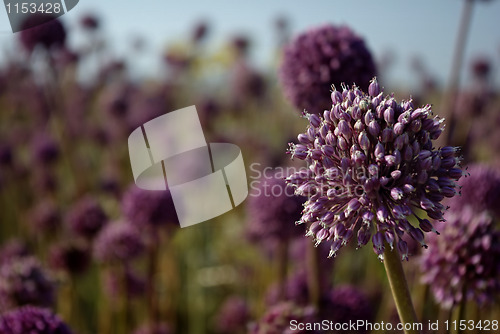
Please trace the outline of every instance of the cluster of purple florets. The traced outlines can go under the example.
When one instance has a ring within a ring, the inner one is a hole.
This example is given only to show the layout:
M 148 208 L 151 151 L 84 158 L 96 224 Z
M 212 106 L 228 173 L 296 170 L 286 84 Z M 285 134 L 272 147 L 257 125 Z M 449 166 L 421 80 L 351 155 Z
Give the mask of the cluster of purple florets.
M 431 106 L 415 107 L 410 99 L 399 104 L 392 95 L 384 95 L 376 79 L 372 79 L 367 94 L 355 86 L 350 89 L 343 87 L 343 92 L 336 89 L 331 93 L 332 107 L 321 115 L 305 114 L 310 123 L 305 133 L 299 134 L 297 144 L 289 144 L 291 157 L 306 161 L 309 168 L 291 175 L 286 181 L 296 188 L 296 194 L 309 197 L 298 224 L 308 224 L 308 233 L 317 245 L 326 241 L 331 247 L 330 256 L 333 256 L 357 234 L 358 246 L 363 246 L 372 240 L 374 250 L 382 260 L 386 242 L 391 248 L 396 245 L 403 259 L 408 259 L 408 247 L 402 236 L 407 233 L 424 247 L 424 232 L 436 231 L 431 222 L 417 211 L 423 210 L 430 219 L 442 220 L 445 208 L 441 201 L 446 197 L 454 197 L 458 188 L 456 182 L 463 174 L 459 166 L 460 160 L 454 147 L 435 148 L 433 142 L 443 131 L 442 119 L 432 116 Z M 409 219 L 412 215 L 418 223 L 415 227 Z

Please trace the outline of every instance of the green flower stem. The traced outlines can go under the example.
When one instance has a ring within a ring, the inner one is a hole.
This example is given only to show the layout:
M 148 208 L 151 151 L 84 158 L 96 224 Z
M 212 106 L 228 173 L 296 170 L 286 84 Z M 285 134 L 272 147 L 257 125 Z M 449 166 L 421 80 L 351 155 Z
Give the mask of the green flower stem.
M 456 326 L 452 326 L 450 332 L 454 334 L 461 334 L 465 332 L 465 331 L 461 329 L 460 325 L 460 320 L 466 320 L 466 304 L 467 302 L 465 296 L 466 289 L 466 285 L 465 284 L 462 290 L 462 298 L 461 302 L 454 306 L 452 310 L 452 316 L 455 321 L 456 319 Z
M 318 258 L 318 253 L 317 249 L 312 242 L 308 242 L 307 255 L 308 276 L 307 277 L 310 296 L 310 304 L 317 307 L 319 306 L 320 294 L 320 280 Z
M 396 306 L 400 320 L 404 324 L 415 324 L 419 322 L 417 318 L 416 313 L 413 306 L 412 301 L 403 269 L 399 253 L 395 247 L 392 251 L 387 244 L 384 253 L 384 265 L 388 278 L 392 293 Z M 405 330 L 405 334 L 420 334 L 420 331 L 412 329 L 410 330 Z

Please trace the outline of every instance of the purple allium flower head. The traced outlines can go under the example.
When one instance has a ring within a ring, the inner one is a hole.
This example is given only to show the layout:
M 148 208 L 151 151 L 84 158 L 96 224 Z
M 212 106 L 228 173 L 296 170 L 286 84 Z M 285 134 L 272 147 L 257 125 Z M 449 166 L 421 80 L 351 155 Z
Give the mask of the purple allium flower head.
M 248 320 L 249 322 L 250 311 L 246 301 L 240 297 L 234 296 L 229 298 L 224 302 L 219 311 L 217 318 L 217 327 L 218 333 L 225 334 L 231 334 L 236 333 L 243 332 L 246 327 Z
M 241 107 L 246 103 L 244 102 L 253 98 L 258 99 L 264 96 L 266 89 L 265 77 L 254 69 L 243 59 L 237 62 L 232 70 L 231 84 L 232 92 L 232 97 L 236 106 Z
M 326 109 L 330 110 L 331 102 L 328 95 L 331 91 L 332 84 L 339 87 L 342 83 L 359 85 L 362 89 L 367 90 L 370 81 L 376 74 L 376 68 L 370 52 L 362 39 L 346 26 L 325 25 L 306 32 L 295 38 L 284 50 L 283 62 L 280 69 L 279 75 L 286 97 L 300 110 L 305 110 L 310 113 L 321 113 Z
M 357 238 L 358 246 L 363 246 L 372 240 L 375 253 L 382 259 L 386 243 L 392 247 L 396 246 L 404 260 L 408 257 L 402 235 L 406 233 L 425 247 L 423 231 L 427 232 L 433 229 L 426 219 L 417 216 L 416 209 L 424 210 L 431 219 L 442 220 L 445 207 L 440 203 L 446 197 L 453 197 L 456 193 L 456 182 L 462 175 L 456 148 L 450 147 L 435 149 L 432 141 L 438 138 L 443 130 L 442 120 L 433 116 L 430 105 L 418 108 L 409 100 L 397 103 L 393 96 L 384 96 L 375 78 L 369 86 L 370 94 L 366 94 L 354 86 L 350 89 L 344 87 L 343 92 L 334 89 L 331 95 L 333 106 L 322 115 L 305 114 L 310 124 L 305 133 L 299 134 L 297 144 L 290 144 L 291 156 L 308 162 L 308 169 L 299 171 L 287 178 L 288 183 L 294 186 L 296 194 L 308 197 L 300 222 L 308 225 L 308 234 L 318 244 L 325 242 L 331 246 L 330 256 L 335 256 L 338 251 L 353 238 Z M 419 226 L 414 226 L 407 220 L 413 214 L 419 222 Z
M 282 303 L 272 306 L 258 322 L 258 323 L 253 326 L 250 331 L 251 334 L 281 334 L 312 333 L 316 333 L 318 332 L 307 330 L 292 330 L 290 327 L 290 323 L 293 319 L 300 323 L 309 323 L 314 322 L 316 312 L 313 307 L 300 307 L 288 302 L 282 302 Z
M 422 275 L 422 282 L 429 284 L 436 300 L 445 308 L 449 308 L 461 302 L 464 298 L 475 301 L 480 305 L 492 302 L 494 297 L 500 290 L 500 245 L 500 231 L 494 227 L 491 217 L 486 212 L 478 213 L 469 206 L 448 211 L 446 215 L 447 222 L 440 228 L 442 236 L 428 238 L 429 249 L 423 252 L 421 260 Z
M 474 76 L 478 79 L 483 80 L 488 78 L 490 74 L 492 65 L 489 59 L 483 56 L 474 59 L 471 63 L 471 71 Z
M 345 285 L 337 287 L 327 295 L 327 300 L 323 300 L 323 309 L 329 312 L 321 316 L 324 318 L 339 324 L 353 322 L 360 320 L 368 321 L 369 322 L 373 321 L 375 315 L 375 311 L 370 302 L 369 298 L 361 291 L 353 286 Z M 341 331 L 341 333 L 367 333 L 367 330 L 359 330 L 357 331 Z
M 140 274 L 130 268 L 125 268 L 125 278 L 120 275 L 115 271 L 110 271 L 106 276 L 105 284 L 104 288 L 109 297 L 116 299 L 117 298 L 124 293 L 123 288 L 123 280 L 125 279 L 127 297 L 130 298 L 138 297 L 142 297 L 146 291 L 147 285 L 146 278 L 141 276 Z
M 298 305 L 307 305 L 310 299 L 308 283 L 307 278 L 307 272 L 303 270 L 300 270 L 287 278 L 284 289 L 284 294 L 285 300 L 292 302 Z M 271 286 L 266 294 L 266 304 L 271 305 L 275 305 L 280 301 L 279 290 L 279 286 L 280 285 L 276 284 Z
M 10 239 L 1 245 L 0 252 L 0 266 L 5 263 L 18 258 L 27 256 L 31 254 L 26 243 L 19 239 Z
M 46 200 L 38 203 L 30 212 L 30 217 L 32 221 L 35 228 L 35 233 L 54 233 L 54 231 L 60 227 L 61 223 L 61 215 L 59 210 L 55 204 L 51 201 Z
M 248 220 L 247 223 L 247 233 L 250 240 L 261 241 L 259 240 L 270 239 L 281 240 L 306 233 L 303 228 L 294 228 L 293 223 L 299 220 L 302 209 L 302 204 L 306 198 L 294 196 L 294 192 L 292 187 L 287 186 L 285 180 L 276 175 L 269 176 L 263 175 L 258 181 L 254 190 L 250 195 L 247 205 Z
M 159 323 L 155 324 L 147 324 L 142 326 L 136 330 L 135 329 L 134 334 L 170 334 L 173 332 L 170 330 L 170 326 L 169 326 L 165 323 Z
M 3 166 L 11 166 L 13 161 L 13 155 L 11 146 L 6 143 L 0 143 L 0 167 Z
M 26 29 L 22 29 L 20 33 L 20 39 L 23 46 L 28 52 L 32 52 L 37 45 L 48 49 L 54 47 L 59 47 L 64 46 L 66 38 L 66 31 L 60 20 L 48 14 L 35 13 L 37 14 L 30 15 L 22 25 L 22 27 L 33 27 Z M 45 23 L 38 25 L 36 25 L 44 21 Z
M 209 32 L 209 26 L 207 22 L 205 21 L 199 21 L 195 26 L 192 33 L 192 38 L 193 42 L 198 43 L 202 42 L 207 36 Z
M 66 219 L 67 224 L 72 232 L 87 239 L 92 239 L 101 229 L 107 223 L 107 215 L 97 201 L 90 197 L 84 197 L 75 203 L 68 213 Z
M 33 305 L 48 307 L 52 306 L 54 302 L 54 285 L 49 276 L 48 272 L 44 269 L 36 258 L 32 257 L 19 257 L 14 260 L 8 261 L 4 263 L 0 266 L 0 309 L 3 311 L 28 304 Z
M 32 146 L 32 152 L 34 161 L 43 165 L 49 164 L 55 161 L 59 158 L 60 153 L 60 149 L 58 143 L 49 135 L 45 133 L 39 133 L 33 137 Z
M 62 243 L 51 246 L 49 253 L 49 263 L 52 268 L 64 271 L 70 274 L 80 274 L 86 271 L 89 266 L 91 257 L 89 249 L 84 245 L 73 241 L 71 242 Z
M 156 226 L 168 224 L 177 226 L 178 220 L 170 191 L 152 191 L 140 189 L 134 184 L 132 184 L 125 193 L 122 200 L 122 210 L 126 218 L 133 224 L 139 226 Z
M 467 166 L 468 177 L 463 178 L 457 183 L 461 188 L 461 195 L 453 197 L 448 203 L 452 209 L 458 209 L 466 205 L 470 205 L 474 211 L 479 212 L 486 210 L 500 218 L 500 171 L 487 165 L 481 164 L 474 164 Z
M 117 221 L 106 225 L 97 236 L 94 242 L 94 257 L 100 262 L 107 262 L 128 261 L 139 256 L 143 253 L 145 245 L 142 239 L 141 234 L 137 227 L 126 221 Z
M 68 326 L 56 315 L 47 309 L 30 306 L 25 306 L 0 315 L 0 334 L 71 334 L 72 332 Z

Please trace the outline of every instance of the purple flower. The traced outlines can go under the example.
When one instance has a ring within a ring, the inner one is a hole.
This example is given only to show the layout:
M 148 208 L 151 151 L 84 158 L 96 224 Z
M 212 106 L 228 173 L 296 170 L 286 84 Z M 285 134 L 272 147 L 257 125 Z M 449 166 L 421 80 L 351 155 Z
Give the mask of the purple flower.
M 237 62 L 232 70 L 231 85 L 233 101 L 236 107 L 240 107 L 244 106 L 246 101 L 253 99 L 259 99 L 264 96 L 266 89 L 266 85 L 265 78 L 248 64 L 243 59 Z
M 147 324 L 142 326 L 135 331 L 134 330 L 134 334 L 171 334 L 172 332 L 169 326 L 165 323 L 159 323 L 155 324 Z
M 131 298 L 144 296 L 147 286 L 146 279 L 140 275 L 136 272 L 129 268 L 125 268 L 125 278 L 123 275 L 119 275 L 116 271 L 111 271 L 106 275 L 104 285 L 105 290 L 108 296 L 113 299 L 116 299 L 123 295 L 123 281 L 125 281 L 127 298 Z
M 217 318 L 217 327 L 218 333 L 225 334 L 223 333 L 231 334 L 235 333 L 244 332 L 247 323 L 249 319 L 250 313 L 247 303 L 243 298 L 234 296 L 229 298 L 224 302 L 219 311 Z
M 315 321 L 315 310 L 311 307 L 300 307 L 288 302 L 283 302 L 271 307 L 258 322 L 251 328 L 250 333 L 253 334 L 280 334 L 313 333 L 318 333 L 317 331 L 305 330 L 292 330 L 290 326 L 290 321 L 295 320 L 299 323 L 310 323 Z
M 97 236 L 94 242 L 94 257 L 100 262 L 127 262 L 139 256 L 143 253 L 145 246 L 141 236 L 141 234 L 137 227 L 128 222 L 122 221 L 117 221 L 106 225 Z
M 90 31 L 94 31 L 98 29 L 100 25 L 99 18 L 96 16 L 92 14 L 87 14 L 83 16 L 80 21 L 82 27 L 86 30 Z
M 30 213 L 30 218 L 32 221 L 35 228 L 36 233 L 42 232 L 43 233 L 52 233 L 60 227 L 61 223 L 61 215 L 59 210 L 56 206 L 52 201 L 42 201 L 33 208 Z
M 466 205 L 470 205 L 474 211 L 479 212 L 486 210 L 500 218 L 500 171 L 492 167 L 482 164 L 473 164 L 466 167 L 469 176 L 461 179 L 458 184 L 461 188 L 461 195 L 453 197 L 448 203 L 452 209 L 458 209 Z
M 275 175 L 268 177 L 265 175 L 258 180 L 248 200 L 247 207 L 248 218 L 247 225 L 247 234 L 250 240 L 258 241 L 268 239 L 283 240 L 294 236 L 298 236 L 304 233 L 304 229 L 298 228 L 294 228 L 292 224 L 299 220 L 304 199 L 293 195 L 293 188 L 287 186 L 285 180 Z
M 13 161 L 13 155 L 11 146 L 6 143 L 0 143 L 0 166 L 11 166 Z
M 140 189 L 135 185 L 131 185 L 124 195 L 122 201 L 122 210 L 126 218 L 133 224 L 139 227 L 148 226 L 156 226 L 168 224 L 178 226 L 178 221 L 177 216 L 170 191 L 152 191 Z
M 13 260 L 18 258 L 27 256 L 31 254 L 26 243 L 19 239 L 10 239 L 3 243 L 0 249 L 0 266 L 5 263 Z
M 369 322 L 374 321 L 375 311 L 366 295 L 362 291 L 352 286 L 345 285 L 337 287 L 327 295 L 327 299 L 323 301 L 323 305 L 322 310 L 326 311 L 322 318 L 328 319 L 334 323 L 343 324 L 343 323 L 356 322 L 360 319 Z M 358 330 L 356 331 L 341 331 L 338 333 L 367 333 L 367 330 Z
M 90 251 L 85 245 L 70 241 L 54 245 L 50 248 L 49 255 L 49 263 L 52 268 L 64 271 L 72 275 L 80 274 L 86 271 L 90 264 Z
M 300 305 L 304 306 L 307 305 L 310 299 L 309 290 L 307 279 L 307 273 L 305 270 L 301 270 L 288 277 L 285 283 L 284 294 L 285 300 L 295 303 L 296 305 Z M 279 294 L 279 285 L 276 284 L 271 286 L 266 295 L 266 304 L 271 305 L 275 305 L 280 301 Z
M 60 20 L 48 14 L 35 13 L 37 14 L 29 15 L 23 23 L 21 28 L 20 37 L 21 43 L 28 52 L 32 52 L 36 46 L 40 46 L 49 49 L 53 47 L 59 47 L 64 46 L 66 38 L 66 31 Z
M 101 229 L 107 223 L 107 215 L 99 204 L 93 198 L 85 197 L 73 205 L 67 215 L 66 221 L 71 231 L 77 235 L 91 240 Z
M 53 314 L 50 310 L 31 306 L 26 306 L 21 308 L 10 311 L 0 316 L 0 334 L 71 334 L 72 332 L 69 328 L 57 315 Z
M 332 85 L 339 87 L 342 83 L 359 85 L 363 89 L 367 88 L 370 81 L 376 74 L 376 68 L 370 52 L 362 39 L 346 26 L 324 25 L 301 34 L 285 47 L 283 59 L 279 74 L 280 80 L 287 98 L 300 110 L 305 110 L 310 113 L 322 113 L 325 109 L 330 110 L 331 102 L 328 95 L 331 91 Z
M 54 302 L 54 285 L 47 272 L 41 265 L 37 259 L 33 257 L 19 257 L 14 260 L 3 263 L 0 267 L 0 310 L 3 311 L 28 304 L 33 305 L 48 307 L 52 306 Z
M 500 290 L 500 245 L 500 231 L 494 227 L 491 217 L 486 212 L 478 213 L 469 206 L 465 206 L 450 210 L 446 216 L 447 222 L 439 229 L 442 234 L 439 238 L 435 236 L 428 239 L 429 249 L 423 252 L 421 260 L 422 281 L 430 286 L 436 300 L 445 308 L 450 308 L 465 299 L 474 301 L 481 305 L 493 302 L 495 296 Z
M 58 143 L 49 135 L 45 133 L 39 133 L 33 137 L 32 144 L 32 151 L 34 162 L 39 164 L 46 165 L 50 164 L 56 161 L 59 157 L 60 153 L 60 149 Z
M 425 247 L 423 232 L 433 231 L 432 225 L 417 210 L 424 210 L 431 219 L 442 220 L 445 208 L 441 202 L 446 197 L 453 197 L 456 193 L 456 182 L 462 175 L 462 171 L 458 166 L 460 160 L 457 156 L 457 149 L 452 147 L 433 148 L 433 140 L 438 138 L 443 130 L 442 120 L 432 116 L 430 104 L 419 108 L 414 107 L 411 100 L 397 103 L 393 96 L 384 96 L 375 78 L 369 86 L 370 94 L 366 94 L 354 86 L 350 89 L 344 87 L 343 92 L 334 90 L 331 95 L 333 107 L 322 115 L 306 114 L 310 124 L 305 133 L 298 135 L 299 144 L 290 144 L 291 155 L 307 162 L 309 167 L 292 175 L 286 180 L 295 188 L 295 194 L 308 197 L 300 222 L 308 225 L 308 234 L 318 244 L 325 242 L 330 245 L 330 257 L 334 255 L 356 235 L 359 247 L 372 240 L 374 251 L 382 260 L 386 242 L 392 248 L 396 245 L 403 260 L 408 258 L 406 243 L 400 238 L 406 233 Z M 420 226 L 413 226 L 407 219 L 414 215 Z

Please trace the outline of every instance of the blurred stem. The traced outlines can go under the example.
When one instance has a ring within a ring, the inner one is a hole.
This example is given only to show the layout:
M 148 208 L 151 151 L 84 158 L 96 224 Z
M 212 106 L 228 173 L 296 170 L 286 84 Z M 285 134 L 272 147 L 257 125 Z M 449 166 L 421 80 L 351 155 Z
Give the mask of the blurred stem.
M 445 98 L 445 104 L 443 109 L 448 120 L 448 132 L 446 138 L 447 144 L 451 144 L 453 140 L 453 136 L 456 125 L 456 118 L 454 112 L 456 108 L 458 90 L 460 83 L 460 77 L 467 38 L 469 30 L 472 14 L 473 4 L 474 0 L 464 0 L 464 5 L 461 16 L 457 38 L 454 51 L 449 82 L 448 94 Z
M 384 265 L 387 275 L 400 320 L 404 324 L 412 324 L 419 323 L 412 303 L 412 301 L 410 293 L 403 269 L 400 256 L 396 248 L 391 251 L 390 247 L 386 247 L 384 253 Z M 405 334 L 421 333 L 417 330 L 404 330 Z
M 462 298 L 461 302 L 457 305 L 455 305 L 452 311 L 452 318 L 456 321 L 456 325 L 452 326 L 451 325 L 451 330 L 450 332 L 454 334 L 461 334 L 465 332 L 465 331 L 461 329 L 460 322 L 460 320 L 466 320 L 465 314 L 466 310 L 466 303 L 467 303 L 465 294 L 466 290 L 466 284 L 464 284 L 464 286 L 462 290 Z
M 289 241 L 287 237 L 279 241 L 277 258 L 278 262 L 278 271 L 279 293 L 279 297 L 278 295 L 280 301 L 286 299 L 286 281 L 287 277 L 288 255 L 288 247 Z
M 320 295 L 320 286 L 319 263 L 318 264 L 319 258 L 317 249 L 312 242 L 308 242 L 307 253 L 307 264 L 308 268 L 307 273 L 308 285 L 310 296 L 310 304 L 316 307 L 320 306 L 319 305 Z
M 157 323 L 159 321 L 159 317 L 158 300 L 156 294 L 156 278 L 158 258 L 158 236 L 155 231 L 151 230 L 150 237 L 151 235 L 151 243 L 149 251 L 147 283 L 147 294 L 148 308 L 150 319 L 153 323 Z
M 123 325 L 128 333 L 132 328 L 132 313 L 130 301 L 130 297 L 128 283 L 127 272 L 127 268 L 125 264 L 123 264 L 120 269 L 121 269 L 122 293 L 122 315 L 124 318 Z

